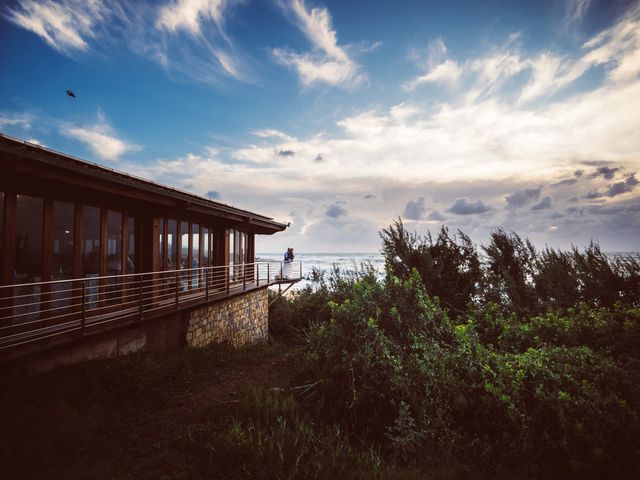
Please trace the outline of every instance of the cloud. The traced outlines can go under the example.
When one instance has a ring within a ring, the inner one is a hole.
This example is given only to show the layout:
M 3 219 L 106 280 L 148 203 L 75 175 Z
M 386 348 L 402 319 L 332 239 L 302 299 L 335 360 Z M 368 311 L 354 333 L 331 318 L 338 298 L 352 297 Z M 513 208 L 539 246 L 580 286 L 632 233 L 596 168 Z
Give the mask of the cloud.
M 333 86 L 352 87 L 363 84 L 366 80 L 366 76 L 360 73 L 360 66 L 350 57 L 345 48 L 338 45 L 337 34 L 332 25 L 331 16 L 327 8 L 316 7 L 309 10 L 303 0 L 290 0 L 286 11 L 293 19 L 296 25 L 303 33 L 311 43 L 314 48 L 314 52 L 299 53 L 281 48 L 272 49 L 272 55 L 278 63 L 295 69 L 303 86 L 309 86 L 320 83 L 325 83 Z
M 605 194 L 608 197 L 612 197 L 633 191 L 640 182 L 636 179 L 635 174 L 629 176 L 623 181 L 614 183 L 609 186 Z
M 427 220 L 438 221 L 445 221 L 446 217 L 439 212 L 440 211 L 434 209 L 426 216 Z
M 125 48 L 159 65 L 171 76 L 183 76 L 208 85 L 218 85 L 227 78 L 248 82 L 253 80 L 244 54 L 238 51 L 224 30 L 225 14 L 241 0 L 182 0 L 168 2 L 161 6 L 151 0 L 132 2 L 124 0 L 60 0 L 56 1 L 32 0 L 17 0 L 16 7 L 6 7 L 2 13 L 11 22 L 38 35 L 55 50 L 72 57 L 78 53 L 110 55 L 114 51 Z
M 610 80 L 619 82 L 633 80 L 637 75 L 640 59 L 638 52 L 640 41 L 640 2 L 629 8 L 624 17 L 613 26 L 603 31 L 583 44 L 583 54 L 577 58 L 570 58 L 565 56 L 546 53 L 528 61 L 533 73 L 530 82 L 522 92 L 519 99 L 520 103 L 525 103 L 541 96 L 548 96 L 579 79 L 592 68 L 599 66 L 606 66 L 606 77 Z M 581 19 L 591 2 L 587 0 L 576 0 L 569 3 L 573 19 Z
M 484 56 L 467 60 L 461 64 L 446 57 L 447 48 L 441 38 L 430 44 L 428 56 L 426 62 L 427 68 L 424 74 L 413 78 L 404 84 L 405 90 L 412 90 L 425 83 L 440 83 L 453 87 L 458 87 L 463 83 L 468 86 L 464 99 L 468 102 L 490 95 L 495 94 L 504 83 L 515 75 L 528 68 L 529 62 L 521 58 L 519 53 L 510 50 L 511 45 L 518 40 L 519 34 L 514 34 L 509 37 L 505 46 L 489 50 Z
M 124 154 L 141 150 L 141 146 L 129 143 L 117 137 L 110 126 L 107 123 L 103 114 L 99 112 L 97 123 L 79 126 L 75 125 L 63 125 L 60 130 L 62 134 L 68 137 L 73 138 L 87 145 L 94 154 L 104 160 L 113 161 L 118 161 Z
M 255 130 L 251 132 L 254 135 L 261 138 L 270 139 L 276 139 L 286 141 L 288 142 L 295 141 L 295 138 L 279 130 L 275 129 L 263 129 L 261 130 Z
M 0 129 L 3 129 L 7 127 L 19 127 L 23 129 L 30 129 L 32 126 L 33 116 L 27 113 L 0 113 Z
M 363 196 L 363 197 L 365 200 L 372 199 L 377 197 L 377 195 L 368 193 Z
M 612 198 L 622 194 L 632 192 L 639 183 L 640 183 L 635 176 L 635 173 L 627 176 L 625 180 L 609 184 L 605 191 L 596 191 L 598 190 L 591 191 L 586 194 L 585 198 L 590 199 L 597 199 L 605 197 Z
M 220 192 L 211 190 L 213 191 L 208 191 L 206 194 L 207 198 L 211 199 L 212 200 L 217 200 L 221 199 L 221 195 Z
M 621 168 L 613 168 L 605 166 L 601 166 L 603 167 L 596 168 L 598 169 L 590 175 L 590 178 L 595 178 L 599 176 L 601 176 L 606 179 L 609 180 L 613 179 L 615 175 L 620 169 Z
M 322 163 L 325 162 L 325 159 L 323 155 L 322 154 L 318 154 L 314 159 L 314 162 L 318 163 Z
M 8 7 L 4 14 L 6 18 L 15 24 L 32 32 L 39 36 L 53 48 L 64 53 L 69 53 L 75 51 L 86 51 L 89 47 L 89 41 L 95 37 L 94 27 L 108 16 L 109 12 L 101 1 L 69 0 L 62 0 L 58 2 L 47 1 L 22 0 L 14 8 Z
M 538 203 L 531 207 L 531 210 L 534 211 L 545 210 L 551 208 L 552 204 L 552 200 L 551 197 L 547 196 L 543 198 Z
M 216 59 L 219 66 L 225 74 L 238 79 L 243 79 L 242 67 L 238 62 L 238 56 L 234 50 L 230 39 L 224 29 L 224 23 L 226 10 L 238 3 L 240 0 L 178 0 L 161 6 L 155 25 L 157 29 L 164 30 L 175 36 L 183 32 L 194 38 L 197 43 L 204 47 L 203 52 Z
M 348 212 L 347 211 L 342 205 L 338 203 L 334 203 L 328 207 L 325 213 L 327 217 L 333 218 L 337 218 L 342 216 L 346 216 Z
M 278 150 L 277 153 L 278 156 L 285 157 L 291 157 L 295 156 L 295 152 L 292 150 Z
M 413 90 L 417 87 L 423 84 L 429 83 L 456 84 L 460 78 L 463 72 L 463 68 L 456 62 L 446 58 L 446 47 L 442 39 L 437 39 L 429 45 L 426 63 L 425 73 L 410 80 L 403 86 L 407 90 Z
M 485 204 L 482 200 L 476 200 L 474 203 L 466 198 L 458 198 L 454 203 L 447 211 L 459 215 L 469 215 L 480 214 L 488 212 L 494 209 L 489 205 Z
M 205 20 L 210 19 L 220 30 L 223 26 L 224 22 L 223 11 L 231 2 L 224 0 L 204 0 L 200 1 L 188 0 L 176 0 L 178 1 L 168 3 L 161 7 L 157 22 L 158 28 L 165 28 L 174 32 L 178 30 L 183 29 L 195 35 L 201 34 L 202 24 Z
M 593 0 L 567 0 L 566 3 L 565 24 L 569 25 L 582 22 L 585 17 L 590 6 Z
M 410 220 L 420 220 L 423 216 L 426 210 L 424 197 L 420 197 L 415 200 L 410 200 L 406 205 L 402 216 Z
M 585 170 L 579 169 L 575 171 L 574 174 L 575 177 L 578 178 L 582 176 Z
M 551 184 L 550 186 L 552 187 L 556 187 L 573 185 L 577 183 L 577 178 L 571 178 L 567 179 L 564 179 L 557 182 Z
M 518 209 L 523 207 L 531 203 L 539 198 L 541 191 L 541 187 L 536 187 L 538 188 L 533 188 L 517 191 L 512 194 L 505 197 L 507 204 L 507 208 L 512 209 Z

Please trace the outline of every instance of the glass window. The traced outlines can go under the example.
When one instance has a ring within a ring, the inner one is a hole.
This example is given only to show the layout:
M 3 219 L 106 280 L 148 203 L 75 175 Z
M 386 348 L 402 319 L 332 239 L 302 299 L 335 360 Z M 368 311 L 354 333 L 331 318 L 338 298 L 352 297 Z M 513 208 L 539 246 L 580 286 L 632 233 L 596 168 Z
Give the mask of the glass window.
M 4 236 L 3 238 L 4 232 L 4 192 L 0 192 L 0 274 L 3 270 L 3 242 Z
M 199 268 L 199 261 L 200 229 L 199 224 L 192 224 L 192 233 L 191 237 L 192 241 L 192 268 Z
M 42 271 L 43 222 L 43 199 L 22 195 L 17 195 L 16 216 L 15 243 L 16 250 L 14 279 L 16 283 L 28 283 L 41 281 Z
M 53 209 L 52 268 L 52 280 L 58 280 L 73 278 L 74 229 L 75 205 L 71 203 L 53 201 Z
M 180 260 L 181 264 L 180 268 L 185 269 L 190 268 L 189 263 L 189 222 L 180 221 L 181 247 L 181 253 L 180 251 L 181 258 Z
M 107 214 L 107 254 L 106 275 L 117 275 L 122 274 L 122 213 L 120 212 L 109 210 Z
M 100 272 L 100 208 L 91 206 L 83 206 L 83 268 L 84 276 L 97 276 Z
M 209 238 L 210 240 L 209 230 L 207 227 L 203 227 L 202 230 L 203 240 L 202 263 L 202 267 L 209 267 L 209 251 L 210 247 Z
M 241 232 L 237 231 L 235 233 L 235 255 L 234 260 L 236 264 L 240 264 L 241 262 L 241 255 L 240 244 Z
M 177 220 L 173 219 L 169 219 L 168 222 L 167 249 L 168 247 L 167 269 L 172 270 L 177 268 Z
M 232 228 L 229 232 L 229 266 L 234 265 L 235 253 L 235 238 L 234 231 Z
M 136 221 L 135 217 L 129 216 L 127 220 L 128 241 L 127 246 L 126 273 L 131 274 L 136 272 L 137 257 L 136 256 Z M 160 259 L 162 262 L 162 253 L 160 253 L 161 257 Z M 162 246 L 162 240 L 159 245 Z M 162 249 L 159 251 L 162 252 Z
M 16 208 L 15 249 L 15 260 L 14 283 L 33 283 L 42 281 L 43 235 L 43 199 L 18 194 Z M 19 323 L 37 318 L 40 310 L 40 285 L 17 287 L 14 294 L 18 296 L 14 302 L 13 322 Z
M 159 221 L 158 240 L 158 270 L 162 271 L 165 269 L 164 262 L 164 219 L 160 217 Z

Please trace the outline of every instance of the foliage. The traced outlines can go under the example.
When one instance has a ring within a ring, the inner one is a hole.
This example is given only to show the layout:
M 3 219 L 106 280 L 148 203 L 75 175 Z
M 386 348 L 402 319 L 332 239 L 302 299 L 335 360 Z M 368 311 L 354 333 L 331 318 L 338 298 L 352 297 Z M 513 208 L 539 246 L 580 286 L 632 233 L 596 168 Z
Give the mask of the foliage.
M 429 232 L 425 237 L 407 231 L 400 218 L 381 232 L 383 254 L 388 274 L 401 278 L 408 278 L 412 269 L 416 269 L 421 276 L 428 294 L 439 298 L 441 302 L 451 310 L 454 315 L 464 311 L 468 303 L 475 299 L 482 276 L 480 261 L 477 249 L 468 236 L 459 230 L 456 235 L 451 236 L 447 228 L 443 226 L 435 240 Z
M 551 478 L 625 478 L 640 474 L 640 448 L 635 440 L 640 433 L 640 314 L 637 295 L 640 267 L 637 259 L 608 259 L 593 242 L 583 253 L 575 249 L 565 252 L 548 248 L 538 253 L 528 240 L 501 230 L 493 232 L 482 262 L 474 244 L 460 232 L 452 239 L 444 227 L 436 240 L 407 232 L 399 220 L 382 232 L 387 274 L 382 282 L 373 275 L 357 278 L 335 296 L 330 287 L 321 290 L 328 307 L 320 316 L 309 316 L 299 360 L 297 397 L 311 414 L 343 429 L 352 438 L 380 449 L 388 460 L 428 470 L 438 467 L 481 476 Z

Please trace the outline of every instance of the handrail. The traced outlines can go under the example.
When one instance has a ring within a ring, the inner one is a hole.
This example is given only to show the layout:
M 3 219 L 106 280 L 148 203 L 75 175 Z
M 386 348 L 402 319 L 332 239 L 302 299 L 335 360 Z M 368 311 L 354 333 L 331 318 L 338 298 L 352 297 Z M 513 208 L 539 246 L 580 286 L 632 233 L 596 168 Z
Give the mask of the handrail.
M 256 265 L 277 264 L 279 265 L 287 262 L 265 261 L 261 262 L 236 264 L 232 264 L 204 267 L 198 267 L 187 269 L 178 269 L 136 273 L 104 276 L 88 277 L 80 277 L 58 280 L 54 280 L 39 282 L 16 284 L 0 285 L 0 289 L 9 287 L 13 288 L 34 285 L 41 285 L 61 283 L 67 283 L 75 281 L 90 280 L 100 280 L 116 278 L 134 277 L 138 277 L 141 275 L 152 275 L 156 274 L 182 272 L 206 270 L 215 270 L 217 269 L 223 271 L 229 268 L 241 268 L 242 266 L 247 267 Z M 289 263 L 302 265 L 302 261 L 290 262 Z
M 62 335 L 78 333 L 82 336 L 110 324 L 115 325 L 124 321 L 138 321 L 150 319 L 171 312 L 203 303 L 217 300 L 249 290 L 285 283 L 292 284 L 302 279 L 302 262 L 274 262 L 264 261 L 244 264 L 235 264 L 160 271 L 78 278 L 18 284 L 0 285 L 0 355 L 8 349 L 52 337 L 68 338 Z

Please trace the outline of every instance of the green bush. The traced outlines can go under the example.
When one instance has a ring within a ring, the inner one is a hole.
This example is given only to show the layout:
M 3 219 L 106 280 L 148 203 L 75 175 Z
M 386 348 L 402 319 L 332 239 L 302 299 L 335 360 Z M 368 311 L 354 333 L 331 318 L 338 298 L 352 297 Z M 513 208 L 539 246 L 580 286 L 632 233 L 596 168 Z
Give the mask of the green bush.
M 480 475 L 488 474 L 545 477 L 562 476 L 575 477 L 607 472 L 618 477 L 638 470 L 639 447 L 632 439 L 640 433 L 638 410 L 640 370 L 635 343 L 640 317 L 637 309 L 595 310 L 585 305 L 566 316 L 551 313 L 521 321 L 519 315 L 505 315 L 497 305 L 476 308 L 467 318 L 451 322 L 445 309 L 428 296 L 416 269 L 405 280 L 389 275 L 383 283 L 370 276 L 353 283 L 350 297 L 339 303 L 330 301 L 331 321 L 312 324 L 306 332 L 307 342 L 301 352 L 298 376 L 300 401 L 319 418 L 338 425 L 355 438 L 376 446 L 393 460 L 426 468 L 451 467 L 463 458 L 463 467 Z

